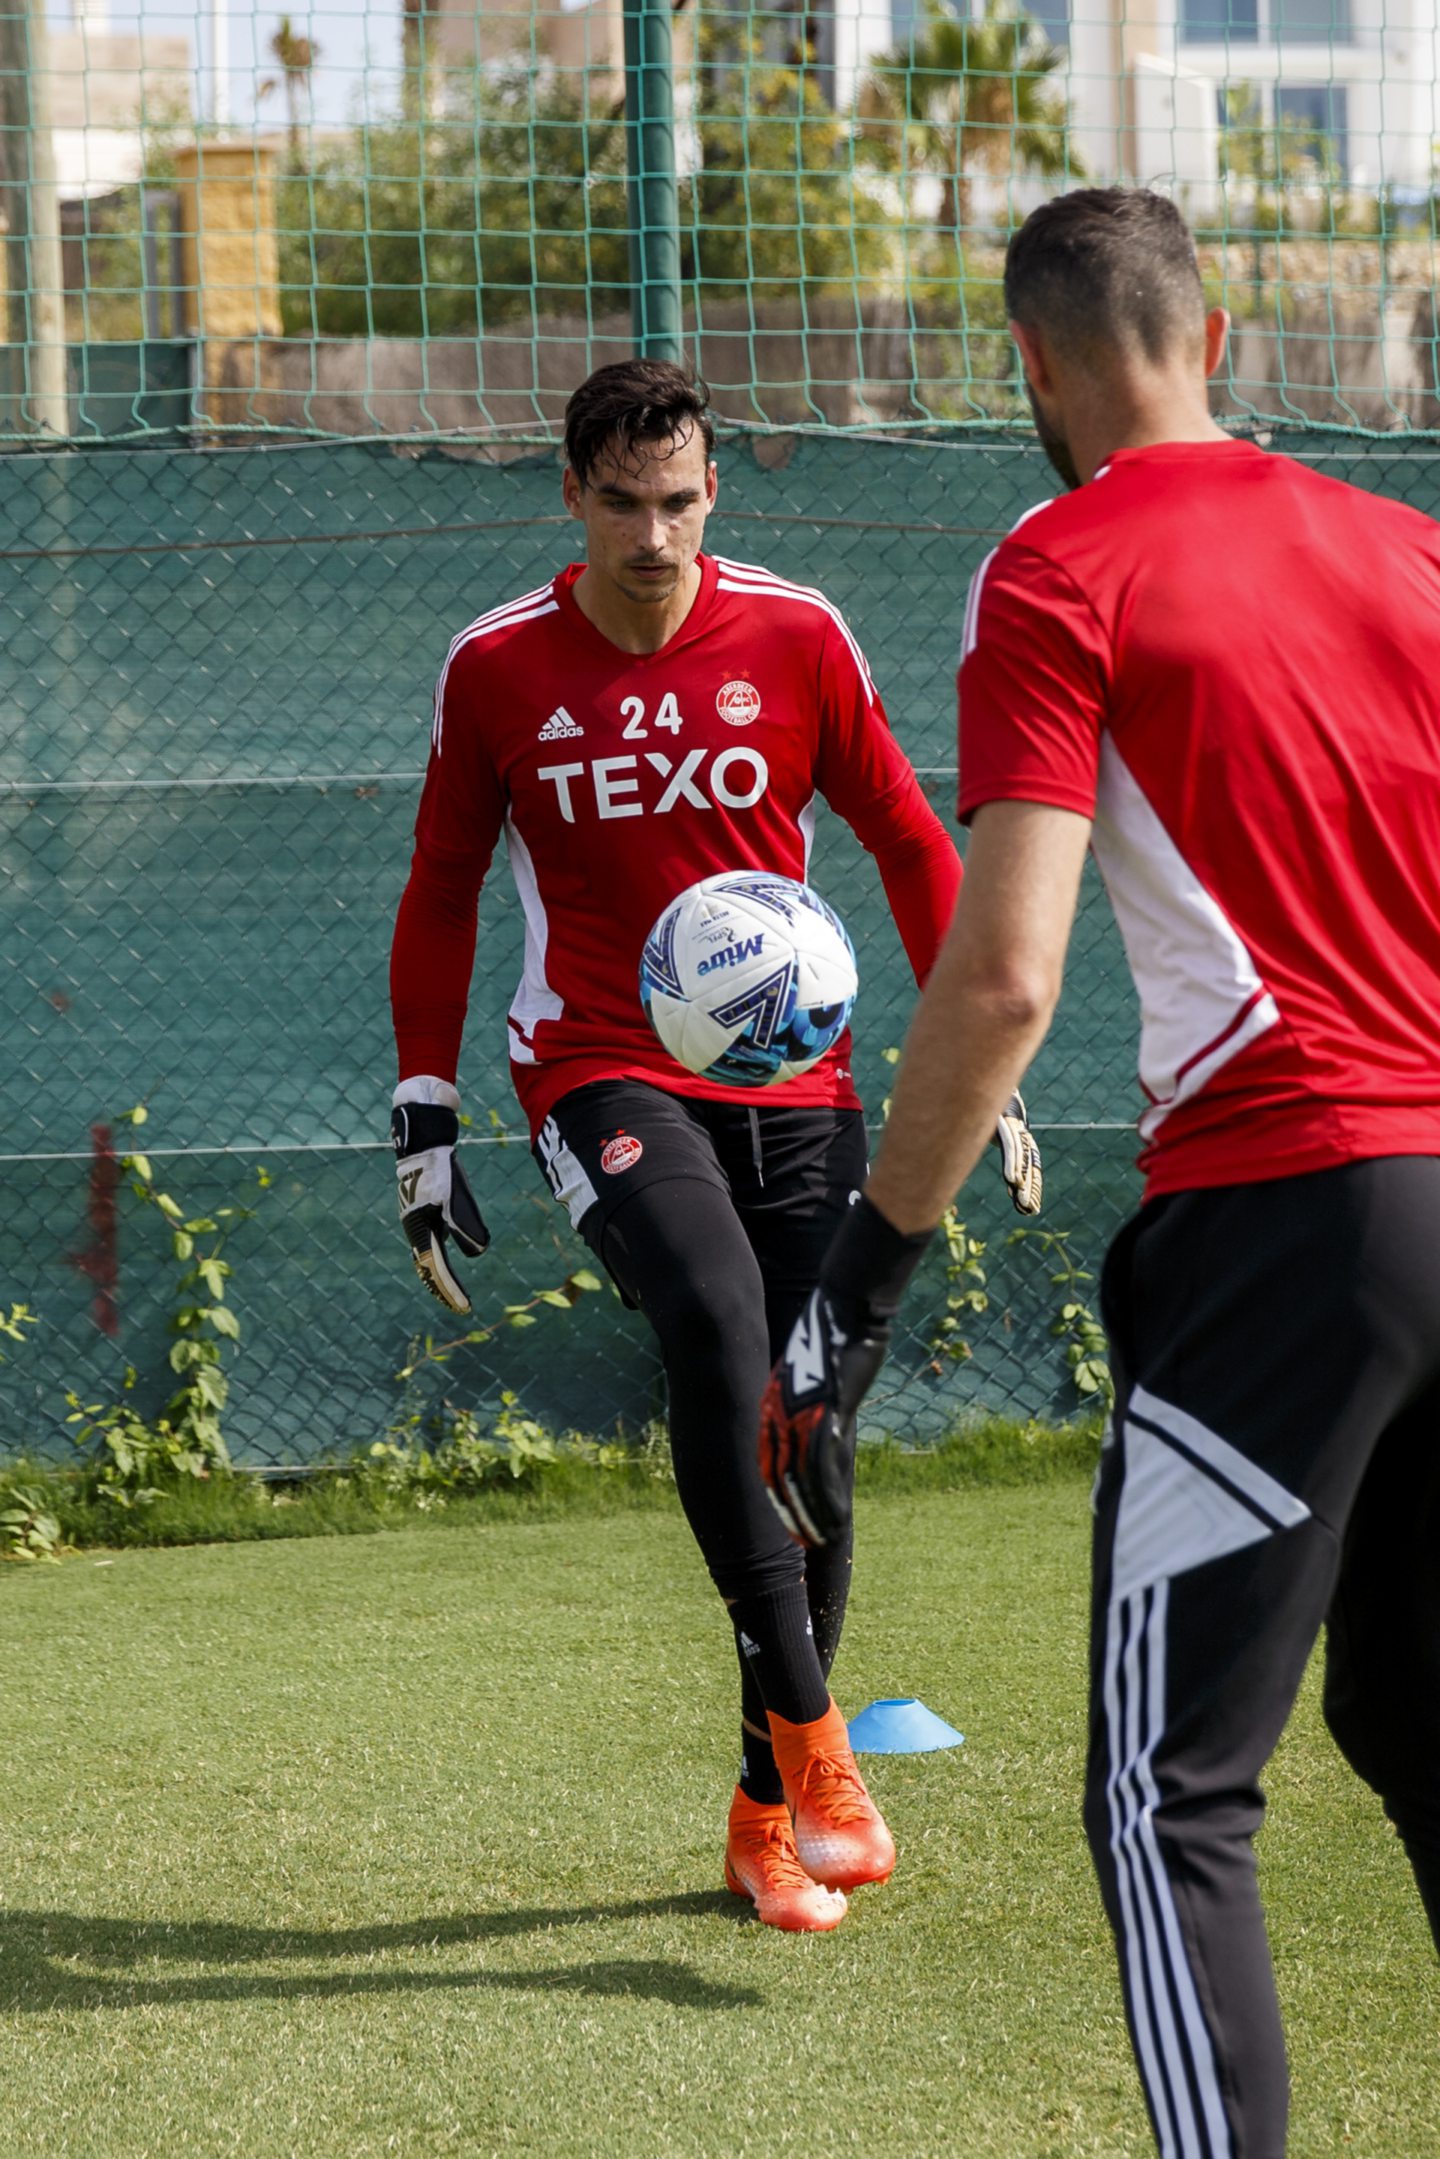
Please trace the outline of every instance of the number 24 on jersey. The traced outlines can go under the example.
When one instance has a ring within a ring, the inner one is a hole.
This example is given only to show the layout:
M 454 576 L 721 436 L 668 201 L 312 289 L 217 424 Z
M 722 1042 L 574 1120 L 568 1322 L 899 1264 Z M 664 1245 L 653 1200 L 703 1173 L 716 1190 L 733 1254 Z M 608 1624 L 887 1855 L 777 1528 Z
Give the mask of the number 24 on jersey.
M 664 692 L 652 723 L 647 726 L 645 701 L 638 697 L 630 695 L 622 700 L 620 710 L 626 723 L 622 739 L 633 740 L 645 739 L 650 731 L 650 725 L 678 733 L 684 723 L 674 692 Z

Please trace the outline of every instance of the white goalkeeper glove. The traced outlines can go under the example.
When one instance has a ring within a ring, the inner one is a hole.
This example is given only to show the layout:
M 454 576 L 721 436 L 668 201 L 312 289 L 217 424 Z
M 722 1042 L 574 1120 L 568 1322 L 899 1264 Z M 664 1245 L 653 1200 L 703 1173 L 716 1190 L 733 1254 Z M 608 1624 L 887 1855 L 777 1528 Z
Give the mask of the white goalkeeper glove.
M 470 1297 L 448 1263 L 445 1240 L 451 1235 L 466 1258 L 480 1257 L 491 1240 L 455 1152 L 459 1134 L 459 1095 L 453 1085 L 427 1074 L 402 1081 L 392 1097 L 391 1138 L 395 1150 L 400 1219 L 418 1276 L 432 1295 L 454 1312 L 466 1315 L 471 1309 Z
M 1022 1097 L 1017 1091 L 1010 1097 L 998 1121 L 996 1139 L 1001 1152 L 1002 1174 L 1017 1212 L 1036 1216 L 1042 1210 L 1043 1174 L 1039 1148 L 1030 1129 Z

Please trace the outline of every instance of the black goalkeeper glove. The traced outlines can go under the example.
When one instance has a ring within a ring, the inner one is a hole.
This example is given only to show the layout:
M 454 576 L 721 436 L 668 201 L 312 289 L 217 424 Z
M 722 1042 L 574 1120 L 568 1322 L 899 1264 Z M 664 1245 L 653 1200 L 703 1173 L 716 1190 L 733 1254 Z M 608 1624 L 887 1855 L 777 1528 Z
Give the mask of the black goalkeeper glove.
M 1039 1149 L 1029 1126 L 1023 1100 L 1017 1091 L 1011 1095 L 998 1121 L 995 1139 L 1001 1151 L 1001 1170 L 1015 1209 L 1024 1215 L 1038 1215 L 1042 1209 L 1043 1173 Z
M 450 1235 L 467 1258 L 478 1258 L 488 1247 L 490 1236 L 455 1153 L 459 1133 L 458 1094 L 451 1084 L 426 1077 L 401 1082 L 392 1110 L 391 1135 L 396 1156 L 400 1219 L 418 1276 L 436 1299 L 459 1315 L 471 1311 L 471 1299 L 448 1263 L 445 1240 Z
M 891 1325 L 856 1308 L 843 1310 L 818 1286 L 792 1331 L 784 1353 L 772 1373 L 762 1401 L 759 1452 L 760 1470 L 772 1501 L 790 1535 L 807 1546 L 824 1545 L 841 1537 L 851 1517 L 857 1411 L 883 1362 L 891 1336 Z
M 804 1545 L 823 1545 L 841 1539 L 851 1519 L 857 1412 L 884 1360 L 891 1337 L 891 1318 L 932 1234 L 902 1235 L 861 1195 L 827 1252 L 820 1280 L 772 1373 L 761 1405 L 759 1471 L 788 1532 Z

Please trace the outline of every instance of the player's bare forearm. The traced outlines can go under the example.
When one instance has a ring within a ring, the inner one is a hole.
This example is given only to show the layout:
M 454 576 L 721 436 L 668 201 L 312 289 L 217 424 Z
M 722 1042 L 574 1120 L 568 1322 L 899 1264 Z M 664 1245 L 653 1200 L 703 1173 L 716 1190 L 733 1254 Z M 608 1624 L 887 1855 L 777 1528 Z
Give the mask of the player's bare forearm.
M 890 1118 L 867 1190 L 870 1201 L 898 1230 L 908 1233 L 933 1228 L 994 1137 L 996 1118 L 1045 1036 L 1058 996 L 1091 825 L 1073 812 L 1027 803 L 995 802 L 976 812 L 964 879 L 951 927 L 912 1023 L 895 1087 Z

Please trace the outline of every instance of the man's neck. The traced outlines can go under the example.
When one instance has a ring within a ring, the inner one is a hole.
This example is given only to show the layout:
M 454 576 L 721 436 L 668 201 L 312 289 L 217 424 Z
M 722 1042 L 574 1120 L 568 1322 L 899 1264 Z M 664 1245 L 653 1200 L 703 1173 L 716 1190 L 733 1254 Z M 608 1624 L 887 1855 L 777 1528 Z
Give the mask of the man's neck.
M 1169 443 L 1222 442 L 1230 439 L 1210 415 L 1207 396 L 1202 390 L 1198 395 L 1192 376 L 1148 371 L 1140 378 L 1111 378 L 1095 384 L 1095 394 L 1085 399 L 1069 419 L 1068 434 L 1071 453 L 1082 479 L 1088 481 L 1117 450 L 1147 448 Z
M 681 629 L 697 599 L 703 575 L 698 562 L 692 564 L 671 594 L 661 601 L 634 601 L 610 580 L 587 567 L 572 589 L 577 607 L 607 640 L 622 651 L 639 656 L 658 652 Z

